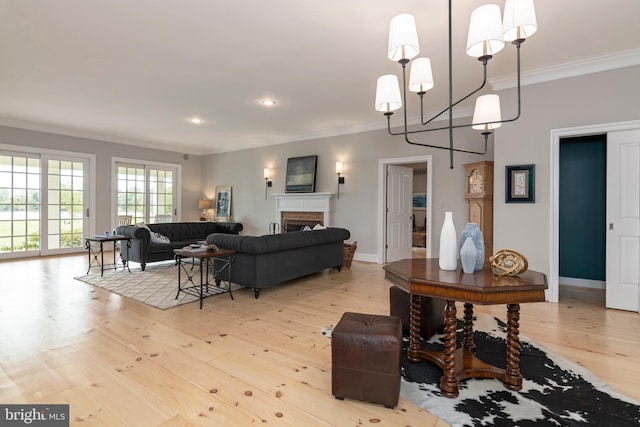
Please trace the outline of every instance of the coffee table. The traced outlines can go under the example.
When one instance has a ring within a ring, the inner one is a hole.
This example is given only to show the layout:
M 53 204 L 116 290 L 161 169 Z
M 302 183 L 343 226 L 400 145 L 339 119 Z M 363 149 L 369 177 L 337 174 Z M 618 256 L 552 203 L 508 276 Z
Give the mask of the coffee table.
M 472 377 L 500 379 L 508 389 L 517 390 L 522 389 L 522 377 L 519 366 L 520 343 L 519 338 L 519 312 L 521 303 L 538 302 L 545 302 L 546 274 L 530 270 L 515 277 L 500 277 L 493 275 L 489 268 L 470 274 L 464 274 L 461 269 L 454 271 L 440 270 L 438 259 L 406 259 L 388 264 L 384 267 L 386 280 L 410 293 L 410 345 L 407 353 L 409 361 L 416 362 L 426 359 L 439 366 L 443 371 L 440 387 L 444 397 L 457 397 L 459 393 L 459 381 Z M 475 356 L 475 345 L 473 341 L 473 304 L 489 305 L 494 304 L 507 304 L 507 329 L 506 370 L 483 362 Z M 431 351 L 421 348 L 419 334 L 421 310 L 421 296 L 425 296 L 444 299 L 446 303 L 445 309 L 444 346 L 443 351 Z M 456 350 L 456 301 L 464 302 L 464 326 L 462 347 Z
M 203 250 L 175 249 L 174 251 L 176 262 L 178 266 L 178 289 L 175 299 L 182 292 L 198 297 L 200 301 L 200 309 L 202 309 L 203 299 L 208 296 L 217 295 L 219 292 L 209 292 L 209 285 L 214 285 L 208 281 L 210 275 L 214 278 L 215 286 L 220 287 L 223 283 L 227 288 L 232 301 L 234 299 L 231 287 L 231 270 L 234 259 L 235 251 L 227 249 L 218 249 L 217 251 Z M 186 275 L 186 279 L 183 285 L 182 276 L 182 272 Z M 227 275 L 226 281 L 222 274 L 226 269 Z M 199 283 L 193 282 L 199 275 Z
M 89 266 L 86 274 L 89 274 L 92 268 L 96 268 L 100 267 L 101 271 L 101 276 L 103 276 L 105 267 L 104 260 L 104 244 L 107 242 L 113 242 L 113 264 L 107 264 L 107 266 L 113 265 L 114 270 L 117 270 L 116 243 L 122 241 L 126 241 L 127 247 L 131 248 L 131 241 L 130 237 L 116 235 L 106 236 L 96 236 L 85 238 L 85 247 L 88 253 Z M 128 263 L 123 262 L 123 270 L 125 266 L 130 273 L 130 271 Z M 95 246 L 91 243 L 98 243 L 99 245 Z M 100 260 L 97 259 L 99 255 Z

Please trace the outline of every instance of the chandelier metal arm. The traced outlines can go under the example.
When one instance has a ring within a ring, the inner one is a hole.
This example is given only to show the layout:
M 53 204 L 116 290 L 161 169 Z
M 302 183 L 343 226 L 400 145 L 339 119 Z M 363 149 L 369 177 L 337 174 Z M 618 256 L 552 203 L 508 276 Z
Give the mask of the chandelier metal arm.
M 438 149 L 448 150 L 456 152 L 483 155 L 487 153 L 488 141 L 488 136 L 491 134 L 487 132 L 488 133 L 483 133 L 484 137 L 484 151 L 478 151 L 466 150 L 448 147 L 422 143 L 415 142 L 409 140 L 407 136 L 405 136 L 405 141 L 409 144 Z M 450 164 L 450 168 L 454 168 L 451 166 Z
M 424 122 L 424 113 L 423 100 L 425 92 L 421 92 L 417 94 L 420 96 L 421 118 L 421 124 L 424 125 L 428 124 L 440 116 L 448 111 L 453 107 L 464 101 L 475 94 L 481 90 L 486 86 L 487 80 L 487 63 L 489 58 L 485 57 L 482 58 L 483 66 L 483 80 L 480 86 L 462 98 L 454 102 L 453 102 L 451 106 L 444 109 L 429 119 Z

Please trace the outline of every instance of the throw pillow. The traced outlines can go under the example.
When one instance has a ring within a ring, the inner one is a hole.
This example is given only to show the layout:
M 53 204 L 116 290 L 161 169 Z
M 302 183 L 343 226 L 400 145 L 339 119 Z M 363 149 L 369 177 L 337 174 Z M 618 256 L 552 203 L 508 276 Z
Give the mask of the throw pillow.
M 316 224 L 313 228 L 313 230 L 323 230 L 327 228 L 325 227 L 324 226 L 320 224 Z
M 305 225 L 302 229 L 301 231 L 312 231 L 312 229 L 307 225 Z
M 141 222 L 136 224 L 136 227 L 146 228 L 147 230 L 151 231 L 150 229 L 145 223 Z
M 170 239 L 168 237 L 156 232 L 152 232 L 150 233 L 151 243 L 170 243 Z

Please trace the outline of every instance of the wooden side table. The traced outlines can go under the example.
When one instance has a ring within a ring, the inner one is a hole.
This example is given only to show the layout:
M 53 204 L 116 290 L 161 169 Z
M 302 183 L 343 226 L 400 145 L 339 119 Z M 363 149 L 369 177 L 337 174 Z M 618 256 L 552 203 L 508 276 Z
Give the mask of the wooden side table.
M 475 377 L 500 379 L 508 389 L 517 390 L 522 389 L 522 377 L 519 366 L 520 343 L 519 338 L 519 312 L 521 303 L 545 301 L 546 274 L 529 270 L 516 277 L 494 276 L 489 268 L 470 274 L 465 274 L 459 269 L 455 271 L 447 271 L 439 269 L 439 259 L 406 259 L 388 264 L 384 267 L 386 280 L 410 293 L 410 345 L 407 353 L 409 361 L 416 362 L 426 359 L 439 366 L 443 371 L 440 387 L 444 397 L 457 397 L 459 393 L 459 380 Z M 484 362 L 475 357 L 475 345 L 473 341 L 473 304 L 507 304 L 507 332 L 506 369 L 502 369 Z M 446 300 L 444 320 L 444 350 L 436 352 L 420 348 L 419 333 L 421 310 L 421 296 L 435 297 Z M 462 348 L 456 350 L 456 301 L 464 302 L 464 335 Z
M 209 292 L 209 285 L 214 285 L 208 281 L 211 274 L 214 278 L 215 286 L 220 287 L 223 283 L 227 288 L 232 301 L 234 299 L 231 287 L 231 270 L 234 259 L 235 251 L 227 249 L 218 249 L 217 251 L 201 250 L 175 249 L 174 251 L 176 262 L 178 266 L 178 290 L 175 299 L 182 292 L 198 297 L 200 301 L 200 309 L 202 309 L 203 299 L 209 296 L 219 294 Z M 186 274 L 186 279 L 183 285 L 182 273 Z M 227 275 L 227 279 L 225 280 L 222 273 L 226 271 Z M 199 283 L 193 282 L 199 275 Z M 198 266 L 198 270 L 193 270 L 193 265 Z
M 104 244 L 108 242 L 113 242 L 113 264 L 107 264 L 107 266 L 113 265 L 115 271 L 117 270 L 116 243 L 120 241 L 126 241 L 127 247 L 131 248 L 131 241 L 130 237 L 124 236 L 115 236 L 97 236 L 85 238 L 85 247 L 88 253 L 89 266 L 86 274 L 89 274 L 91 269 L 100 267 L 101 271 L 101 276 L 103 276 L 105 267 L 104 260 Z M 123 270 L 125 266 L 130 273 L 130 271 L 128 263 L 123 262 Z M 95 246 L 91 243 L 98 243 L 98 246 Z M 101 260 L 97 260 L 99 256 Z

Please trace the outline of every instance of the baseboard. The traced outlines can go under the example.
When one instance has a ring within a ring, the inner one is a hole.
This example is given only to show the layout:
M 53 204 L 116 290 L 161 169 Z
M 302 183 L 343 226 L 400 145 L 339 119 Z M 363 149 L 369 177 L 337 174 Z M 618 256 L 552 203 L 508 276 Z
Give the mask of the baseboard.
M 606 289 L 606 282 L 604 281 L 587 279 L 566 277 L 559 277 L 559 282 L 560 286 L 565 285 L 576 286 L 588 288 L 599 289 Z
M 377 263 L 378 259 L 377 255 L 374 254 L 358 253 L 356 249 L 356 251 L 354 254 L 353 260 L 366 262 Z

